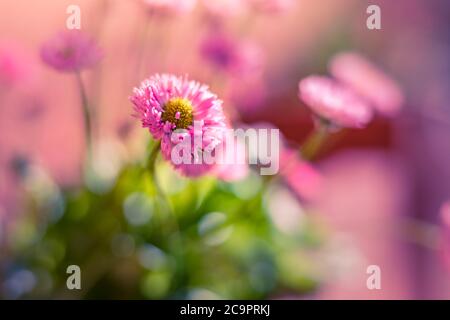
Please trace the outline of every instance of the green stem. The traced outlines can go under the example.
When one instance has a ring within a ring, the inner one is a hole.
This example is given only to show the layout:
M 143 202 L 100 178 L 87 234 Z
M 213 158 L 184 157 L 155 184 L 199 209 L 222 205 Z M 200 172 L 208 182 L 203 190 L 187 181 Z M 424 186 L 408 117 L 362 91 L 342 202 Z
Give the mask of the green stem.
M 152 176 L 153 179 L 156 180 L 155 175 L 155 170 L 156 160 L 160 150 L 160 144 L 159 142 L 155 144 L 150 151 L 149 156 L 147 160 L 146 167 L 149 171 Z
M 146 164 L 146 168 L 149 172 L 153 180 L 157 195 L 156 198 L 160 197 L 162 203 L 167 207 L 167 211 L 169 212 L 171 227 L 174 234 L 173 253 L 176 258 L 178 262 L 177 267 L 177 280 L 182 283 L 185 276 L 185 265 L 184 258 L 183 239 L 177 216 L 174 210 L 171 205 L 170 200 L 165 192 L 162 188 L 158 180 L 156 173 L 156 161 L 159 154 L 160 148 L 160 141 L 152 147 Z
M 308 136 L 301 149 L 301 154 L 304 160 L 313 160 L 317 155 L 324 143 L 329 134 L 328 125 L 322 121 L 319 125 L 317 129 L 315 130 Z
M 79 89 L 82 107 L 84 121 L 85 135 L 87 151 L 87 159 L 89 160 L 92 154 L 92 116 L 91 111 L 89 108 L 88 100 L 86 90 L 80 74 L 79 72 L 76 72 L 76 76 L 77 82 Z
M 160 148 L 160 142 L 154 145 L 150 152 L 146 166 L 146 167 L 150 174 L 154 184 L 156 191 L 157 197 L 159 196 L 164 203 L 167 207 L 173 217 L 173 224 L 175 231 L 179 232 L 178 220 L 170 203 L 170 200 L 161 186 L 158 179 L 156 172 L 156 161 L 159 154 Z

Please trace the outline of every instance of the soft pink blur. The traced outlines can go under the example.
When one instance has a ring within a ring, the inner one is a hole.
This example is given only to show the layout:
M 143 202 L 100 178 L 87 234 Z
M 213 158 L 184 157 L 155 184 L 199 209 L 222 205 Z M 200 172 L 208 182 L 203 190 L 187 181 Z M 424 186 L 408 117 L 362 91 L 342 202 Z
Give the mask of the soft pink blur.
M 386 74 L 361 55 L 353 52 L 347 52 L 336 55 L 330 62 L 330 72 L 335 78 L 345 83 L 356 90 L 360 94 L 372 102 L 376 110 L 385 115 L 393 116 L 398 114 L 404 102 L 404 97 L 397 83 Z
M 361 97 L 349 87 L 342 84 L 328 77 L 315 75 L 311 75 L 303 79 L 299 82 L 299 97 L 311 110 L 315 114 L 339 126 L 354 128 L 362 128 L 366 126 L 373 117 L 373 113 L 371 108 L 367 101 Z
M 442 234 L 442 246 L 444 262 L 448 269 L 449 274 L 450 272 L 450 201 L 444 203 L 441 208 L 440 210 L 440 214 L 442 225 L 441 224 Z
M 301 159 L 298 151 L 287 147 L 283 147 L 281 152 L 280 159 L 281 166 L 280 173 L 289 186 L 301 200 L 313 201 L 320 195 L 323 189 L 324 178 L 318 169 L 314 167 L 311 163 Z
M 77 72 L 94 67 L 100 60 L 102 56 L 102 52 L 94 40 L 89 37 L 89 35 L 77 30 L 65 30 L 53 36 L 42 45 L 41 52 L 42 61 L 50 67 L 63 72 Z
M 411 274 L 408 267 L 408 255 L 406 243 L 402 241 L 403 220 L 408 210 L 407 204 L 410 196 L 409 184 L 402 160 L 391 155 L 376 151 L 368 150 L 364 151 L 349 151 L 338 154 L 323 162 L 321 167 L 326 178 L 324 184 L 324 191 L 314 207 L 332 227 L 338 236 L 340 233 L 359 255 L 348 267 L 347 272 L 340 276 L 333 277 L 321 291 L 320 298 L 337 299 L 403 299 L 414 298 L 411 283 Z M 366 286 L 366 281 L 369 276 L 366 272 L 368 265 L 378 265 L 381 269 L 381 290 L 369 290 Z

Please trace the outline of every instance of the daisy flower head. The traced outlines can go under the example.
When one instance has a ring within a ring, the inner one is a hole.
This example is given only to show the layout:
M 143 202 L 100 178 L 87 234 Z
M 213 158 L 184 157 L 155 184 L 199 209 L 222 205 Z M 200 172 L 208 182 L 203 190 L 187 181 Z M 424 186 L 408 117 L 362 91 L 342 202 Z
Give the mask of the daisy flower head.
M 137 116 L 141 121 L 143 127 L 148 128 L 154 139 L 161 140 L 161 151 L 164 158 L 172 163 L 176 169 L 186 176 L 199 176 L 210 171 L 214 165 L 205 163 L 202 158 L 204 152 L 212 153 L 222 144 L 228 128 L 222 106 L 222 101 L 203 84 L 190 80 L 186 77 L 181 77 L 169 74 L 156 74 L 148 79 L 144 80 L 139 87 L 134 89 L 133 94 L 130 98 Z M 172 152 L 176 144 L 190 141 L 189 163 L 176 163 L 172 158 Z M 200 141 L 198 145 L 195 141 Z
M 365 97 L 373 106 L 376 111 L 386 116 L 395 116 L 400 110 L 404 101 L 404 97 L 402 91 L 396 81 L 363 56 L 354 52 L 345 52 L 338 54 L 332 58 L 329 67 L 331 74 L 338 80 L 350 86 L 361 95 Z
M 334 124 L 342 127 L 357 128 L 363 128 L 369 123 L 373 116 L 372 109 L 365 99 L 361 97 L 350 88 L 328 77 L 324 76 L 313 75 L 304 79 L 299 82 L 299 97 L 311 110 L 316 115 Z
M 77 30 L 72 30 L 68 31 L 64 31 L 59 33 L 44 43 L 41 49 L 41 58 L 44 63 L 53 68 L 59 71 L 66 72 L 78 72 L 92 67 L 98 63 L 102 57 L 102 52 L 94 41 L 87 35 Z

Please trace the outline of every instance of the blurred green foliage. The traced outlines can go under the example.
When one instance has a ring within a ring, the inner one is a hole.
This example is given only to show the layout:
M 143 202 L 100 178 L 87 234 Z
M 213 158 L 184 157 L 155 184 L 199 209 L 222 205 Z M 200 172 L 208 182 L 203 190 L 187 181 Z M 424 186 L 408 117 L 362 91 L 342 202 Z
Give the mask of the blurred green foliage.
M 252 172 L 244 181 L 228 183 L 209 177 L 193 180 L 179 176 L 165 163 L 158 161 L 155 172 L 163 197 L 158 190 L 151 175 L 140 163 L 125 165 L 109 189 L 99 194 L 86 186 L 58 192 L 54 190 L 41 198 L 30 192 L 24 214 L 16 226 L 11 241 L 11 250 L 4 278 L 12 277 L 21 269 L 33 274 L 33 286 L 26 290 L 13 291 L 6 297 L 37 298 L 62 298 L 165 299 L 178 298 L 195 299 L 218 298 L 252 299 L 269 298 L 284 294 L 301 294 L 313 291 L 319 282 L 316 263 L 307 252 L 323 244 L 321 232 L 310 218 L 293 234 L 285 234 L 276 227 L 266 205 L 268 182 Z M 81 267 L 82 290 L 68 290 L 66 286 L 67 275 L 66 270 L 69 265 L 77 265 Z

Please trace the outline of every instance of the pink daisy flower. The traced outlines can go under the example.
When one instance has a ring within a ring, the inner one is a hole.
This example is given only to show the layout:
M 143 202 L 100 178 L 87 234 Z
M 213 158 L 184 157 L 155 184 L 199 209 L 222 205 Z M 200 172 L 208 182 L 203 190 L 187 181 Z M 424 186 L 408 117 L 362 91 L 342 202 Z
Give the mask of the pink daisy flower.
M 316 115 L 342 127 L 361 128 L 367 125 L 372 118 L 373 114 L 372 109 L 366 101 L 348 87 L 328 77 L 322 76 L 312 75 L 300 81 L 299 86 L 299 97 Z
M 172 15 L 185 14 L 191 12 L 194 8 L 196 4 L 197 0 L 143 0 L 144 5 L 150 14 L 160 16 L 168 16 Z
M 78 72 L 84 69 L 90 68 L 99 62 L 102 56 L 101 51 L 94 41 L 82 32 L 75 30 L 65 31 L 58 34 L 46 42 L 41 49 L 41 57 L 44 62 L 51 67 L 59 71 L 66 72 Z
M 204 174 L 213 168 L 215 164 L 207 164 L 201 160 L 204 152 L 212 152 L 221 145 L 225 137 L 227 126 L 222 107 L 222 102 L 216 95 L 209 91 L 209 87 L 194 81 L 190 81 L 185 77 L 179 77 L 168 74 L 156 74 L 141 83 L 140 87 L 134 89 L 133 94 L 130 99 L 134 105 L 134 109 L 141 120 L 143 127 L 148 128 L 154 139 L 161 139 L 161 149 L 163 156 L 166 160 L 171 161 L 175 168 L 185 175 L 194 177 Z M 196 146 L 193 142 L 190 155 L 191 163 L 187 164 L 175 164 L 171 158 L 172 148 L 179 143 L 189 138 L 191 142 L 201 138 L 201 146 Z M 180 132 L 173 133 L 177 129 L 185 129 Z
M 404 99 L 402 92 L 397 83 L 385 73 L 361 55 L 353 52 L 339 53 L 331 60 L 329 68 L 331 73 L 335 78 L 351 87 L 361 95 L 367 98 L 373 105 L 376 110 L 383 115 L 392 116 L 398 113 L 403 105 Z

